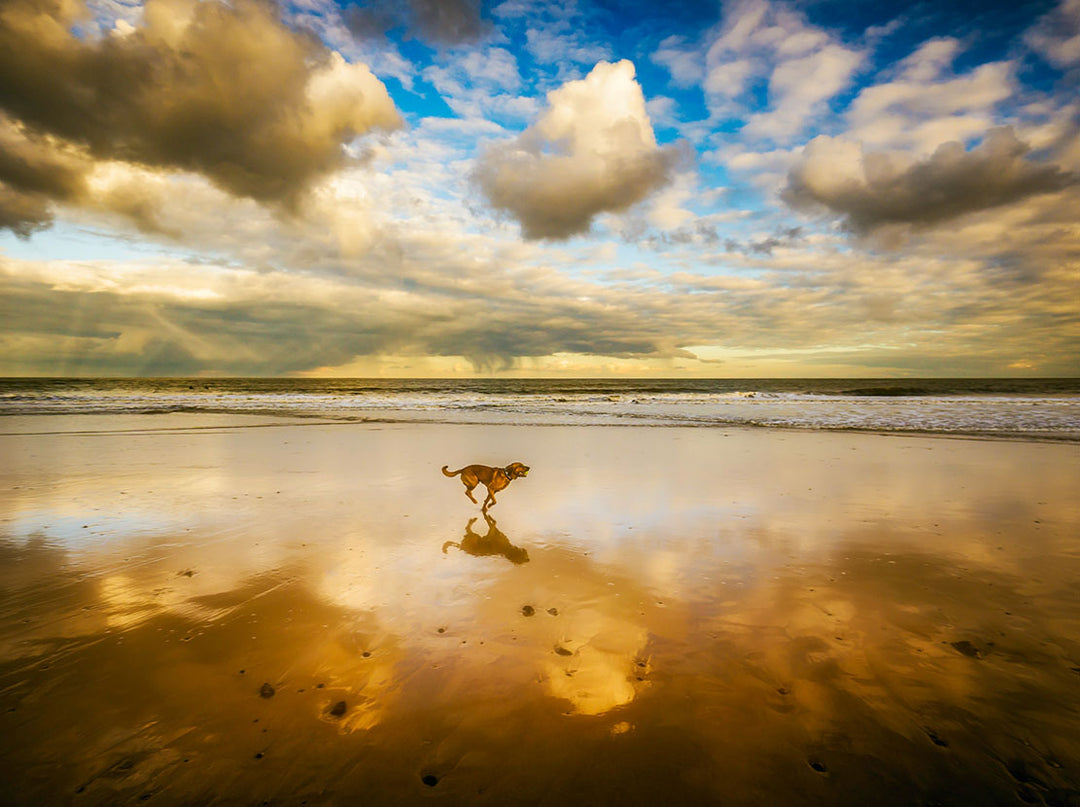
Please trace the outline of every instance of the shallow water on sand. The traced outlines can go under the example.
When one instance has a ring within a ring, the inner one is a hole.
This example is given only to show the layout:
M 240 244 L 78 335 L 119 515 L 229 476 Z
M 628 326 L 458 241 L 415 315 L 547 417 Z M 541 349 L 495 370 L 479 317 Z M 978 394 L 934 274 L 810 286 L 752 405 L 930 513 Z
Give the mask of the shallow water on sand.
M 737 430 L 326 425 L 179 415 L 148 418 L 11 418 L 0 446 L 0 767 L 6 801 L 15 804 L 421 802 L 512 804 L 867 804 L 1076 804 L 1080 797 L 1080 451 L 1075 445 Z M 515 460 L 531 465 L 485 518 L 438 467 Z

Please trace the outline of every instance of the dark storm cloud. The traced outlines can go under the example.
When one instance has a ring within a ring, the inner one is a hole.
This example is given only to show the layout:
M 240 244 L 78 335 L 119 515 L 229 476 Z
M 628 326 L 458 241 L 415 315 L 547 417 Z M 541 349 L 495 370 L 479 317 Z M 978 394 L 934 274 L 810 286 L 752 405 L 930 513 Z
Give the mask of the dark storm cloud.
M 411 0 L 408 4 L 412 11 L 412 24 L 419 37 L 439 44 L 462 44 L 476 41 L 489 32 L 490 24 L 481 17 L 479 0 Z
M 489 34 L 492 29 L 491 23 L 482 17 L 480 0 L 408 0 L 402 3 L 391 0 L 374 0 L 351 8 L 346 15 L 346 22 L 354 36 L 363 39 L 381 36 L 395 28 L 403 26 L 408 35 L 438 46 L 451 46 L 475 43 Z
M 630 312 L 606 313 L 574 311 L 572 306 L 559 307 L 550 304 L 525 312 L 500 311 L 483 322 L 472 322 L 463 330 L 451 326 L 433 335 L 424 347 L 433 355 L 464 356 L 479 371 L 505 370 L 511 368 L 517 359 L 542 357 L 560 353 L 576 353 L 598 355 L 615 358 L 686 355 L 665 345 L 669 342 L 664 335 L 641 321 Z
M 465 356 L 479 371 L 506 370 L 518 359 L 565 352 L 627 357 L 683 355 L 660 328 L 630 310 L 570 300 L 548 299 L 527 305 L 509 298 L 485 300 L 485 317 L 474 316 L 478 300 L 429 292 L 420 307 L 394 308 L 377 295 L 346 287 L 331 299 L 289 300 L 287 292 L 267 300 L 264 291 L 253 290 L 250 298 L 231 300 L 186 299 L 155 291 L 127 294 L 109 289 L 59 289 L 49 280 L 20 279 L 0 272 L 0 353 L 5 374 L 88 375 L 189 375 L 207 371 L 236 375 L 278 375 L 344 364 L 358 356 L 403 353 L 436 356 Z
M 81 173 L 75 165 L 64 161 L 57 155 L 46 148 L 37 147 L 32 141 L 22 138 L 9 136 L 0 118 L 0 182 L 17 192 L 60 197 L 73 196 L 81 190 L 83 183 Z
M 31 139 L 8 119 L 0 114 L 0 229 L 6 228 L 25 238 L 51 221 L 50 200 L 70 200 L 84 191 L 83 168 L 79 161 L 46 144 L 40 144 Z
M 49 200 L 38 194 L 22 193 L 0 184 L 0 229 L 9 229 L 22 238 L 27 238 L 36 231 L 47 228 L 52 223 L 52 215 Z
M 0 7 L 0 109 L 41 149 L 81 150 L 90 160 L 118 160 L 150 167 L 200 173 L 228 193 L 267 203 L 294 205 L 311 182 L 345 164 L 344 143 L 373 128 L 395 128 L 401 120 L 382 84 L 361 65 L 347 65 L 310 36 L 285 27 L 272 4 L 253 0 L 191 2 L 187 0 L 148 0 L 142 27 L 97 38 L 73 32 L 87 17 L 83 3 L 54 0 L 6 0 Z M 29 194 L 38 201 L 70 199 L 78 178 L 48 168 L 46 159 L 23 166 L 11 158 L 0 169 L 8 193 Z M 41 214 L 26 219 L 26 227 L 41 221 Z
M 42 372 L 52 375 L 192 375 L 207 370 L 240 376 L 288 373 L 346 361 L 356 354 L 376 351 L 381 342 L 377 333 L 357 333 L 355 321 L 348 315 L 295 304 L 277 303 L 258 305 L 242 302 L 209 306 L 158 299 L 131 297 L 111 292 L 56 289 L 37 282 L 2 282 L 3 296 L 0 306 L 0 345 L 10 339 L 22 346 L 5 361 L 9 373 Z
M 941 144 L 929 158 L 911 165 L 900 166 L 888 155 L 870 153 L 862 155 L 862 165 L 853 177 L 842 159 L 838 159 L 833 140 L 822 136 L 808 143 L 800 161 L 789 172 L 782 198 L 797 209 L 822 206 L 842 215 L 848 228 L 861 235 L 887 224 L 908 224 L 917 227 L 931 227 L 970 213 L 1024 201 L 1029 197 L 1059 191 L 1077 183 L 1078 178 L 1053 164 L 1029 159 L 1029 147 L 1018 139 L 1010 127 L 995 128 L 979 146 L 967 152 L 959 142 Z

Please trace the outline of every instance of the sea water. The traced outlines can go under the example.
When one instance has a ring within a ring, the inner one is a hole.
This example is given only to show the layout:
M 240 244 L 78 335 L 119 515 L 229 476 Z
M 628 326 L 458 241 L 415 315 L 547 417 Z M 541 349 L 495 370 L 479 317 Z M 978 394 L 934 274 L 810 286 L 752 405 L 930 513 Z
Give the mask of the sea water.
M 0 378 L 0 415 L 216 413 L 392 422 L 396 421 L 531 425 L 620 425 L 727 427 L 781 427 L 801 429 L 975 435 L 1080 441 L 1080 379 L 345 379 L 42 379 Z

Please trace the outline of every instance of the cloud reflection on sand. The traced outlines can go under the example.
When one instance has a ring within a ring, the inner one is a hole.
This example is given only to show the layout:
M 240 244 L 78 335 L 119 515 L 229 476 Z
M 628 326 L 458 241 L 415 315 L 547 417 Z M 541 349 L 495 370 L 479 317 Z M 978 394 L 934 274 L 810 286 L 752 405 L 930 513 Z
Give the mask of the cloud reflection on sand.
M 302 779 L 319 754 L 336 760 L 321 775 L 345 777 L 347 747 L 306 748 L 323 726 L 339 737 L 363 731 L 372 742 L 398 749 L 416 763 L 415 733 L 444 738 L 434 758 L 444 771 L 484 781 L 494 753 L 507 739 L 500 726 L 540 714 L 602 718 L 609 737 L 656 732 L 672 719 L 722 767 L 749 766 L 728 772 L 752 792 L 753 780 L 800 753 L 855 783 L 870 784 L 858 766 L 879 767 L 878 775 L 907 777 L 906 766 L 929 766 L 912 783 L 935 782 L 932 752 L 942 749 L 971 765 L 959 775 L 964 787 L 989 788 L 1002 778 L 978 760 L 999 757 L 1050 784 L 1063 776 L 1052 762 L 1077 754 L 1070 715 L 1077 699 L 1049 609 L 1035 605 L 1016 578 L 976 567 L 959 572 L 948 558 L 928 554 L 883 556 L 875 549 L 854 547 L 845 558 L 824 566 L 780 569 L 733 599 L 703 598 L 659 604 L 630 580 L 612 576 L 586 557 L 559 549 L 534 549 L 531 567 L 544 570 L 530 580 L 499 579 L 470 605 L 446 607 L 432 602 L 411 612 L 359 602 L 347 605 L 310 586 L 312 570 L 300 564 L 271 576 L 255 576 L 235 589 L 163 602 L 158 588 L 139 590 L 133 579 L 105 578 L 71 604 L 106 614 L 78 638 L 53 639 L 48 628 L 56 604 L 47 593 L 22 592 L 35 640 L 9 644 L 3 675 L 25 747 L 67 759 L 100 794 L 165 781 L 181 788 L 192 786 L 179 759 L 210 754 L 240 763 L 246 754 L 284 755 L 292 761 L 282 785 Z M 73 717 L 105 734 L 135 731 L 119 751 L 99 744 L 71 745 L 83 732 L 60 729 Z M 575 740 L 549 726 L 546 739 L 517 737 L 518 753 L 538 754 L 555 735 L 583 750 L 596 742 L 587 729 Z M 254 786 L 255 771 L 217 784 L 227 789 Z M 264 678 L 278 693 L 264 702 L 255 692 Z M 954 648 L 961 640 L 978 649 L 976 657 Z M 341 718 L 329 712 L 338 701 L 348 705 Z M 17 559 L 22 550 L 8 543 L 5 552 Z M 984 725 L 1009 728 L 984 736 Z M 269 730 L 243 729 L 255 719 Z M 1033 749 L 1017 741 L 1038 736 Z
M 132 495 L 189 524 L 174 535 L 123 533 L 99 543 L 7 533 L 0 545 L 0 768 L 23 804 L 65 803 L 80 787 L 86 803 L 107 804 L 159 793 L 164 800 L 299 801 L 321 794 L 380 801 L 419 799 L 432 785 L 452 799 L 502 804 L 536 798 L 754 803 L 992 802 L 1020 795 L 1051 801 L 1076 797 L 1079 631 L 1076 549 L 1068 549 L 1077 522 L 1065 447 L 863 438 L 854 445 L 877 448 L 822 477 L 814 452 L 828 447 L 830 463 L 850 436 L 782 436 L 789 454 L 802 458 L 767 488 L 767 470 L 741 461 L 737 439 L 719 461 L 706 443 L 681 448 L 699 462 L 676 464 L 670 478 L 614 515 L 603 510 L 604 496 L 643 482 L 627 465 L 617 434 L 580 431 L 605 474 L 543 474 L 555 464 L 529 457 L 537 472 L 507 495 L 482 527 L 455 486 L 412 501 L 415 478 L 389 448 L 420 435 L 447 443 L 427 449 L 442 462 L 458 432 L 438 429 L 384 433 L 297 428 L 289 437 L 302 437 L 329 467 L 361 445 L 386 464 L 344 476 L 293 473 L 297 465 L 228 482 L 224 508 L 193 512 L 174 457 Z M 5 511 L 69 507 L 63 483 L 20 497 Z M 879 499 L 868 469 L 882 467 L 907 482 Z M 934 493 L 942 472 L 930 447 L 943 454 L 965 485 Z M 273 453 L 266 434 L 221 436 Z M 101 474 L 99 501 L 109 501 L 109 475 Z M 767 457 L 769 434 L 748 442 Z M 590 497 L 601 487 L 592 513 L 575 496 Z

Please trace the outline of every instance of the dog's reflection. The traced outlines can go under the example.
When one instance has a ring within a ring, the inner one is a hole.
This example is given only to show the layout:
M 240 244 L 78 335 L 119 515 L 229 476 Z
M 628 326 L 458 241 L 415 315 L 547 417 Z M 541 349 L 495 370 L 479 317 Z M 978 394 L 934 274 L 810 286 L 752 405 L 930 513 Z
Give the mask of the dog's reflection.
M 489 530 L 483 536 L 473 530 L 473 525 L 478 517 L 473 517 L 468 521 L 464 535 L 460 542 L 448 541 L 442 546 L 442 550 L 445 555 L 449 547 L 456 547 L 468 554 L 476 557 L 501 556 L 515 564 L 524 564 L 530 560 L 526 549 L 513 545 L 504 533 L 497 528 L 496 521 L 485 512 L 483 517 L 487 524 Z

